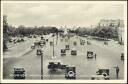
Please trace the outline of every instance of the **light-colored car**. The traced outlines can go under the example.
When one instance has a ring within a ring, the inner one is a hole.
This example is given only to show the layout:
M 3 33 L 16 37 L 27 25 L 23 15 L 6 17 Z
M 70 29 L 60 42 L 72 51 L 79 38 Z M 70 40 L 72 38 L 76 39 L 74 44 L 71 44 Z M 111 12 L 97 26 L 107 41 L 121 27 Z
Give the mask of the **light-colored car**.
M 77 55 L 77 51 L 74 47 L 72 50 L 71 48 L 71 55 Z

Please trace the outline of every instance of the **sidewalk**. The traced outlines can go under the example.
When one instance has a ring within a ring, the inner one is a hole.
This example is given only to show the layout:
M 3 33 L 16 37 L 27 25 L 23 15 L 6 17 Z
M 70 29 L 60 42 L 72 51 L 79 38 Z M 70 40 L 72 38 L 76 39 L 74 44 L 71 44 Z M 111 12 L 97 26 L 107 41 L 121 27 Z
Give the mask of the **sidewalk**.
M 30 48 L 26 49 L 20 53 L 17 53 L 13 54 L 13 56 L 6 55 L 6 57 L 4 54 L 3 59 L 10 58 L 20 57 L 29 52 L 29 51 L 33 51 L 31 50 L 33 49 Z
M 7 51 L 3 53 L 3 58 L 10 58 L 15 57 L 19 57 L 23 55 L 32 50 L 31 47 L 31 46 L 33 43 L 35 39 L 31 39 L 31 40 L 25 42 L 17 45 L 11 48 Z

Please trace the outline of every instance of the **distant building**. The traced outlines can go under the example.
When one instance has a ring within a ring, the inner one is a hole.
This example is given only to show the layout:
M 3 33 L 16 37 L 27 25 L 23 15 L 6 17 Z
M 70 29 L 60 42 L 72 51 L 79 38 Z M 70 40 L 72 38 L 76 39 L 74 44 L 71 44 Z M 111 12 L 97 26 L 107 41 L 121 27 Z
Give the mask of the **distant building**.
M 123 23 L 124 25 L 123 20 L 117 19 L 116 20 L 110 19 L 102 19 L 101 21 L 100 19 L 99 26 L 101 27 L 105 26 L 106 27 L 118 27 L 123 25 Z
M 118 32 L 118 39 L 121 44 L 123 43 L 124 45 L 124 25 L 120 24 L 121 25 L 117 28 Z
M 116 29 L 117 29 L 118 33 L 118 41 L 122 43 L 124 43 L 124 20 L 116 19 L 115 20 L 111 19 L 103 19 L 101 20 L 100 21 L 98 25 L 100 29 L 100 27 L 110 27 Z

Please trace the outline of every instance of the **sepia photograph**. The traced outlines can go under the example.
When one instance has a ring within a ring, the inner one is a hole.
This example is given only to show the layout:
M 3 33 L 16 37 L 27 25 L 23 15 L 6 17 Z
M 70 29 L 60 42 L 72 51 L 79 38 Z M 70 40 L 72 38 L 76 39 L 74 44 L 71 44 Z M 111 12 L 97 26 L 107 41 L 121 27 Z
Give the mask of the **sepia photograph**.
M 96 82 L 105 81 L 122 82 L 126 82 L 127 68 L 126 70 L 127 62 L 127 15 L 127 3 L 124 1 L 74 1 L 15 1 L 2 1 L 1 8 L 1 78 L 3 82 L 7 81 L 18 82 L 17 80 L 24 82 L 27 81 L 31 82 L 34 81 L 41 81 L 39 82 L 48 81 L 46 82 L 55 81 L 68 81 L 72 82 L 76 81 L 91 82 L 98 81 Z

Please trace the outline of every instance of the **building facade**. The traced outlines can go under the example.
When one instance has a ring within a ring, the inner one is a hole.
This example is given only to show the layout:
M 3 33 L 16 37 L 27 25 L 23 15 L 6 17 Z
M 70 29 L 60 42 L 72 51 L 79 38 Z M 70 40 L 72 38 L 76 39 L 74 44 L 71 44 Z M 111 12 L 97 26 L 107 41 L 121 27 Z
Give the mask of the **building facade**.
M 124 21 L 119 19 L 114 20 L 112 19 L 102 19 L 101 21 L 100 19 L 99 26 L 102 27 L 103 26 L 108 27 L 106 26 L 111 27 L 116 27 L 123 26 L 124 25 Z
M 118 39 L 119 43 L 124 44 L 124 20 L 116 19 L 115 20 L 111 19 L 103 19 L 101 20 L 100 21 L 98 25 L 100 29 L 102 27 L 107 27 L 105 28 L 110 27 L 116 29 L 118 33 Z

